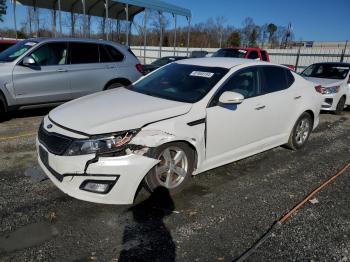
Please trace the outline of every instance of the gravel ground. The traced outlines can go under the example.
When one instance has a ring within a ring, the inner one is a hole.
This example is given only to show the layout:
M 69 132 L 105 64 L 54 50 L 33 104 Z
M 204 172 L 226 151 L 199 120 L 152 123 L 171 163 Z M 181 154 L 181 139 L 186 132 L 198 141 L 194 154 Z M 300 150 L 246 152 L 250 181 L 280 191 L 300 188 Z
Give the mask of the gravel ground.
M 350 111 L 340 116 L 325 113 L 321 114 L 321 123 L 312 135 L 308 145 L 298 153 L 279 147 L 246 159 L 212 170 L 194 177 L 185 191 L 172 198 L 164 192 L 158 192 L 151 196 L 141 189 L 133 206 L 115 206 L 94 204 L 77 200 L 65 195 L 40 173 L 37 163 L 34 143 L 36 130 L 42 118 L 49 110 L 43 109 L 13 113 L 10 119 L 0 124 L 0 221 L 0 261 L 231 261 L 237 258 L 268 230 L 275 221 L 305 197 L 308 193 L 350 161 Z M 350 169 L 316 196 L 314 204 L 308 203 L 278 230 L 250 257 L 247 261 L 350 261 Z

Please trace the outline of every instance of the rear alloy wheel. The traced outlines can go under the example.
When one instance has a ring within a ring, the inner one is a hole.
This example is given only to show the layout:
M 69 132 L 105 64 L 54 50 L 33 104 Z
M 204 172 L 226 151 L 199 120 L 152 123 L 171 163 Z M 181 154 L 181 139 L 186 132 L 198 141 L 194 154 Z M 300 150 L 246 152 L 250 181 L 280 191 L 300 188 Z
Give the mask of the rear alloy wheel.
M 345 107 L 346 97 L 344 96 L 342 97 L 341 97 L 336 107 L 336 109 L 334 113 L 337 115 L 343 114 L 342 113 Z
M 105 90 L 108 90 L 122 87 L 126 86 L 120 83 L 114 83 L 109 85 L 108 85 Z
M 299 118 L 294 126 L 289 138 L 289 140 L 287 146 L 292 149 L 295 150 L 302 148 L 306 143 L 309 137 L 313 127 L 313 122 L 311 117 L 310 114 L 305 112 Z
M 153 157 L 161 161 L 149 172 L 145 178 L 145 183 L 148 190 L 152 192 L 158 187 L 164 187 L 168 189 L 171 194 L 181 191 L 184 187 L 187 181 L 191 177 L 194 167 L 194 154 L 191 148 L 187 144 L 180 142 L 176 143 L 172 143 L 163 145 L 155 149 Z

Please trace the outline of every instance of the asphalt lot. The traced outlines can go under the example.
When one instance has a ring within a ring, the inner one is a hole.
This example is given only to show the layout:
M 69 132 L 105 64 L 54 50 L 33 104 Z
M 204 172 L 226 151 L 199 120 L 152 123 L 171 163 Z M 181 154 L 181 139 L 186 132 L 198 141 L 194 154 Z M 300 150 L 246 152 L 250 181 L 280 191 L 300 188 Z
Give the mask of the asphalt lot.
M 305 197 L 308 193 L 350 161 L 350 110 L 339 116 L 326 113 L 321 114 L 321 123 L 312 135 L 306 148 L 296 152 L 280 147 L 240 161 L 212 170 L 194 177 L 186 191 L 174 197 L 159 195 L 150 196 L 141 189 L 133 206 L 114 206 L 95 204 L 76 200 L 62 193 L 38 171 L 35 149 L 35 132 L 48 109 L 40 109 L 13 113 L 10 119 L 0 124 L 0 261 L 226 261 L 233 261 L 265 233 L 272 223 Z M 318 203 L 308 203 L 299 211 L 250 257 L 247 261 L 350 261 L 350 169 L 315 197 Z

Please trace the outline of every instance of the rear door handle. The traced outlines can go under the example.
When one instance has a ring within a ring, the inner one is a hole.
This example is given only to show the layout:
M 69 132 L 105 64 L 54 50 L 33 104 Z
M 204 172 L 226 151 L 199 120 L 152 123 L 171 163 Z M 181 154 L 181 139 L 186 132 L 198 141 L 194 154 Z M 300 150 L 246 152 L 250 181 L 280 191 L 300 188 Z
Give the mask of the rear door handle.
M 58 69 L 57 72 L 67 72 L 69 70 L 65 69 L 61 68 L 62 69 Z
M 259 106 L 254 109 L 256 110 L 261 110 L 265 108 L 267 106 L 263 105 L 261 106 Z
M 303 96 L 297 96 L 293 98 L 296 100 L 299 99 Z

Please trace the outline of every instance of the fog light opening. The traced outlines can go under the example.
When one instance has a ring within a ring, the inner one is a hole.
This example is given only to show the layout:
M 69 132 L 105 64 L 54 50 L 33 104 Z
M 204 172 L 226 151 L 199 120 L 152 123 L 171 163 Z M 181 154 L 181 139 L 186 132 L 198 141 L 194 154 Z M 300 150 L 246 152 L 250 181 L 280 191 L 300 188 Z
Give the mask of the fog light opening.
M 80 189 L 86 191 L 101 194 L 107 194 L 112 189 L 115 184 L 118 178 L 116 178 L 116 180 L 86 180 L 80 185 Z

